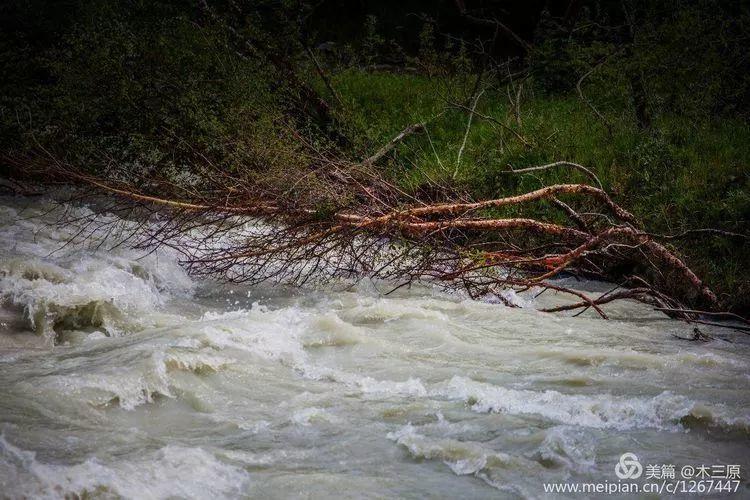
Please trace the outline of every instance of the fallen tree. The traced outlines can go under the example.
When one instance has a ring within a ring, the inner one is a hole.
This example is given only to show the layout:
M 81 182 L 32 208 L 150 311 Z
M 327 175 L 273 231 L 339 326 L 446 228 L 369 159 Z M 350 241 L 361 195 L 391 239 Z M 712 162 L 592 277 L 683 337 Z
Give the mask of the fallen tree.
M 318 151 L 318 164 L 308 174 L 317 178 L 312 191 L 299 179 L 282 190 L 202 164 L 199 186 L 179 186 L 166 179 L 151 179 L 141 188 L 134 182 L 117 182 L 60 162 L 52 155 L 5 158 L 17 174 L 54 183 L 76 184 L 78 198 L 111 194 L 96 212 L 123 212 L 144 222 L 127 236 L 131 244 L 144 249 L 167 245 L 183 254 L 183 263 L 193 274 L 252 284 L 270 280 L 298 285 L 341 277 L 371 277 L 394 283 L 394 290 L 418 281 L 437 282 L 446 287 L 460 289 L 476 299 L 488 296 L 513 307 L 505 291 L 551 290 L 574 297 L 573 303 L 542 310 L 549 312 L 594 310 L 601 318 L 608 318 L 602 306 L 616 300 L 630 299 L 649 304 L 665 314 L 691 322 L 714 324 L 704 318 L 719 315 L 720 302 L 708 286 L 666 245 L 669 238 L 644 231 L 636 217 L 616 203 L 587 168 L 566 162 L 515 170 L 515 174 L 563 166 L 587 173 L 598 186 L 582 183 L 551 185 L 526 193 L 488 200 L 451 199 L 441 203 L 424 203 L 375 174 L 371 167 L 407 136 L 422 131 L 424 124 L 409 126 L 375 154 L 360 162 L 335 161 Z M 579 291 L 554 279 L 566 274 L 615 282 L 617 286 L 597 296 Z M 541 219 L 528 215 L 538 203 L 549 203 L 560 209 L 565 222 Z M 149 213 L 161 213 L 160 224 L 147 223 Z M 95 213 L 89 223 L 99 228 Z M 745 319 L 735 315 L 730 318 L 747 324 Z M 577 211 L 574 206 L 586 206 L 586 212 Z

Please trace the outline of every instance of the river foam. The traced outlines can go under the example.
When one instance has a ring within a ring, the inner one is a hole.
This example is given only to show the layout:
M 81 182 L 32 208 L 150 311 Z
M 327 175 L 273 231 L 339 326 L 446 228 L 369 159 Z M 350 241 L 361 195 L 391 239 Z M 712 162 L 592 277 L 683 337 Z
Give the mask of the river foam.
M 229 285 L 191 279 L 179 266 L 179 256 L 165 250 L 145 255 L 95 232 L 84 240 L 65 244 L 78 227 L 55 225 L 54 205 L 40 199 L 24 209 L 18 200 L 2 199 L 0 211 L 0 497 L 184 498 L 385 497 L 540 498 L 542 481 L 615 480 L 614 466 L 623 452 L 636 452 L 644 463 L 735 463 L 749 468 L 746 450 L 750 440 L 750 394 L 743 389 L 750 369 L 750 348 L 743 336 L 726 336 L 727 342 L 692 343 L 678 340 L 686 327 L 629 301 L 606 306 L 613 320 L 539 313 L 533 307 L 561 299 L 553 294 L 509 296 L 523 308 L 480 302 L 430 286 L 414 284 L 385 297 L 377 291 L 394 287 L 372 282 L 313 290 L 290 290 L 282 287 Z M 87 215 L 86 207 L 68 207 L 75 215 Z
M 148 256 L 121 246 L 113 251 L 101 246 L 100 235 L 88 235 L 83 248 L 79 245 L 69 245 L 67 239 L 75 237 L 79 231 L 75 225 L 61 227 L 45 226 L 35 222 L 44 210 L 18 210 L 6 208 L 3 214 L 2 238 L 0 244 L 3 256 L 0 260 L 0 301 L 21 311 L 30 329 L 52 340 L 59 331 L 89 329 L 98 330 L 109 336 L 115 336 L 157 324 L 151 317 L 174 295 L 190 295 L 194 285 L 178 264 L 176 257 L 164 251 Z M 84 217 L 91 212 L 84 208 L 71 209 L 70 217 Z
M 4 436 L 0 436 L 0 455 L 4 459 L 0 467 L 2 474 L 0 485 L 5 486 L 4 491 L 13 491 L 21 497 L 58 499 L 71 496 L 140 498 L 142 499 L 228 497 L 240 494 L 251 478 L 243 469 L 216 459 L 213 455 L 200 448 L 188 448 L 177 446 L 168 446 L 146 454 L 136 461 L 121 461 L 105 463 L 95 458 L 90 458 L 81 463 L 68 465 L 43 463 L 38 461 L 34 452 L 23 450 L 9 443 Z

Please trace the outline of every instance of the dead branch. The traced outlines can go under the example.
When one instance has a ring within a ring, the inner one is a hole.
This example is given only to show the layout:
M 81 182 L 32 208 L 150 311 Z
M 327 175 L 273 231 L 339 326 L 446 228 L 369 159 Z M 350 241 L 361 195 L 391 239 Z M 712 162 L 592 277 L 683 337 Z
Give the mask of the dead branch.
M 367 276 L 406 286 L 414 281 L 431 280 L 449 288 L 462 289 L 473 298 L 490 297 L 508 303 L 501 293 L 506 289 L 525 290 L 540 287 L 567 294 L 577 299 L 572 303 L 544 310 L 548 312 L 595 310 L 602 319 L 608 317 L 601 306 L 616 300 L 629 299 L 647 303 L 672 316 L 699 324 L 701 315 L 733 320 L 741 318 L 718 312 L 719 303 L 715 295 L 680 257 L 640 228 L 634 216 L 614 202 L 603 189 L 587 184 L 558 184 L 507 197 L 470 202 L 451 199 L 442 203 L 422 204 L 369 169 L 407 137 L 425 128 L 420 122 L 407 128 L 361 164 L 330 159 L 321 153 L 323 189 L 331 189 L 331 198 L 344 194 L 355 202 L 319 209 L 316 197 L 288 202 L 289 190 L 274 192 L 255 180 L 212 170 L 201 187 L 187 189 L 151 179 L 152 191 L 85 173 L 50 156 L 45 159 L 4 158 L 26 176 L 35 173 L 48 182 L 67 182 L 88 188 L 78 196 L 91 196 L 93 191 L 115 197 L 121 208 L 109 205 L 107 211 L 142 209 L 145 216 L 131 245 L 145 249 L 166 245 L 180 252 L 189 271 L 200 276 L 213 276 L 251 284 L 271 280 L 300 285 L 319 280 Z M 564 274 L 615 279 L 614 269 L 633 269 L 624 284 L 597 298 L 551 280 Z M 569 222 L 558 223 L 524 215 L 528 204 L 547 199 L 566 213 Z M 584 220 L 575 207 L 558 199 L 559 195 L 571 197 L 570 203 L 595 201 L 613 216 Z M 563 165 L 582 171 L 600 184 L 590 169 L 567 161 L 520 169 L 514 172 L 537 171 Z M 146 223 L 148 216 L 158 211 L 166 215 L 159 224 Z M 508 206 L 513 208 L 513 217 L 503 217 L 497 210 Z M 82 235 L 91 234 L 93 225 L 81 220 Z M 248 219 L 259 222 L 248 229 Z
M 698 234 L 705 234 L 723 237 L 746 239 L 750 239 L 750 235 L 711 228 L 702 228 L 698 229 L 694 229 L 686 230 L 680 233 L 672 235 L 667 235 L 655 233 L 644 233 L 649 236 L 661 239 L 678 239 Z
M 608 295 L 595 299 L 591 299 L 587 297 L 583 301 L 560 306 L 541 309 L 544 312 L 559 312 L 580 309 L 583 307 L 596 307 L 616 300 L 638 298 L 646 296 L 650 293 L 650 289 L 644 288 L 635 288 L 612 293 Z
M 510 71 L 510 67 L 508 67 L 508 72 L 509 84 L 507 87 L 507 94 L 509 103 L 514 115 L 517 126 L 520 130 L 522 125 L 521 116 L 521 110 L 520 106 L 521 102 L 521 95 L 523 87 L 523 80 L 516 86 L 513 80 L 513 77 Z M 511 93 L 511 86 L 514 90 L 515 98 Z
M 734 313 L 722 311 L 715 312 L 689 309 L 682 309 L 662 307 L 658 307 L 654 309 L 664 312 L 680 314 L 688 314 L 700 316 L 708 316 L 730 320 L 738 321 L 750 325 L 750 320 L 744 317 Z
M 343 107 L 343 103 L 338 93 L 333 86 L 328 76 L 322 67 L 314 53 L 310 47 L 306 46 L 305 47 L 306 52 L 314 64 L 317 72 L 321 79 L 332 96 L 336 101 L 339 105 Z
M 400 212 L 407 215 L 418 216 L 445 214 L 454 214 L 490 208 L 497 208 L 510 205 L 515 205 L 543 199 L 549 199 L 560 194 L 587 194 L 597 199 L 608 207 L 620 220 L 637 225 L 637 219 L 631 214 L 612 201 L 610 197 L 601 189 L 584 184 L 561 184 L 545 187 L 531 192 L 509 197 L 470 203 L 448 203 L 416 208 Z
M 490 115 L 483 114 L 471 108 L 460 103 L 447 103 L 451 106 L 472 114 L 472 115 L 494 124 L 511 133 L 524 147 L 529 148 L 531 147 L 531 143 L 518 132 L 501 121 Z
M 596 183 L 600 190 L 604 190 L 602 183 L 594 173 L 589 169 L 579 164 L 567 161 L 558 161 L 549 164 L 538 166 L 516 169 L 511 168 L 507 173 L 525 173 L 539 171 L 561 166 L 566 166 L 580 171 L 584 173 Z
M 587 72 L 580 77 L 576 84 L 576 88 L 580 98 L 594 113 L 605 126 L 610 137 L 611 137 L 613 133 L 612 124 L 604 116 L 583 93 L 582 86 L 583 81 L 587 78 L 606 62 L 607 58 L 604 58 L 596 64 Z
M 389 153 L 401 142 L 408 137 L 415 134 L 423 131 L 425 127 L 425 123 L 417 123 L 408 126 L 404 129 L 374 154 L 361 162 L 361 166 L 371 166 Z
M 588 231 L 588 227 L 586 223 L 578 213 L 574 210 L 567 204 L 555 197 L 553 197 L 549 200 L 556 206 L 562 210 L 578 227 L 580 229 L 584 231 Z
M 472 106 L 469 112 L 469 116 L 467 120 L 466 130 L 465 131 L 462 142 L 457 155 L 456 163 L 453 174 L 454 179 L 457 177 L 460 166 L 462 155 L 465 148 L 470 131 L 473 117 L 480 98 L 484 92 L 484 90 L 480 90 L 482 91 L 477 92 L 473 100 Z

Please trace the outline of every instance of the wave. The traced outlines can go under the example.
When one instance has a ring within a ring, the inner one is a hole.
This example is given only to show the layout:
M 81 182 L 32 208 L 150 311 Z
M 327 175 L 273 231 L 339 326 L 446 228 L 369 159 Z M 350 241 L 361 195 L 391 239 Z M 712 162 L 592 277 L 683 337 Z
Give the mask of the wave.
M 697 403 L 684 396 L 665 391 L 653 397 L 636 397 L 614 396 L 609 394 L 579 395 L 564 394 L 553 390 L 537 391 L 511 389 L 477 381 L 461 376 L 455 376 L 431 391 L 432 395 L 465 401 L 473 411 L 521 415 L 532 414 L 541 416 L 555 422 L 591 428 L 623 430 L 645 428 L 674 431 L 684 429 L 683 425 L 697 418 L 711 422 L 714 426 L 730 430 L 749 426 L 750 415 L 732 415 L 726 407 L 720 406 L 711 407 Z M 706 411 L 711 417 L 699 417 Z
M 298 410 L 293 413 L 291 419 L 292 422 L 298 425 L 305 426 L 309 426 L 315 423 L 336 423 L 340 421 L 337 418 L 324 409 L 316 407 L 309 407 Z
M 456 475 L 473 475 L 498 490 L 510 492 L 529 498 L 528 488 L 517 480 L 512 483 L 508 480 L 520 472 L 528 477 L 540 477 L 543 468 L 539 463 L 525 458 L 489 449 L 479 443 L 445 438 L 432 438 L 419 433 L 410 423 L 396 431 L 388 433 L 386 437 L 406 449 L 413 458 L 423 460 L 440 460 Z
M 541 464 L 546 467 L 559 467 L 571 470 L 577 473 L 585 473 L 594 470 L 596 455 L 594 438 L 585 430 L 578 427 L 567 425 L 559 425 L 547 429 L 544 433 L 544 439 L 532 456 Z
M 109 336 L 115 336 L 142 328 L 151 324 L 143 319 L 158 310 L 172 297 L 178 295 L 190 296 L 194 284 L 179 265 L 176 257 L 165 250 L 149 255 L 125 248 L 107 251 L 91 246 L 105 236 L 94 233 L 81 241 L 74 240 L 77 230 L 75 222 L 64 226 L 51 225 L 44 219 L 42 210 L 31 213 L 32 217 L 22 217 L 13 209 L 6 207 L 0 213 L 0 249 L 4 255 L 0 259 L 0 301 L 20 310 L 28 328 L 52 340 L 60 331 L 81 330 L 98 330 Z M 71 215 L 84 217 L 91 212 L 86 209 L 69 207 Z
M 26 497 L 56 499 L 60 498 L 115 497 L 145 499 L 184 498 L 205 498 L 209 497 L 230 498 L 242 494 L 249 484 L 249 475 L 243 469 L 221 461 L 213 454 L 203 449 L 170 445 L 132 460 L 120 458 L 115 462 L 106 463 L 94 458 L 72 465 L 50 464 L 38 461 L 34 452 L 24 450 L 9 443 L 4 435 L 0 435 L 0 471 L 5 479 L 3 494 L 22 498 Z

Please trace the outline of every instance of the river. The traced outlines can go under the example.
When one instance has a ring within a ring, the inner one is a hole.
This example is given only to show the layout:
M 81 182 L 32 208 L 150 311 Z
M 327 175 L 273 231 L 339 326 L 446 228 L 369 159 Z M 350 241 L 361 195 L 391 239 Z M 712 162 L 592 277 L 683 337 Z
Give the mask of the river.
M 535 306 L 561 300 L 552 292 L 514 297 L 520 309 L 471 300 L 424 285 L 382 296 L 383 284 L 368 282 L 305 290 L 270 285 L 247 287 L 191 279 L 178 265 L 176 254 L 163 250 L 146 255 L 123 245 L 112 249 L 105 229 L 84 241 L 66 242 L 78 231 L 75 224 L 60 226 L 50 201 L 4 197 L 0 205 L 0 498 L 176 498 L 542 498 L 543 483 L 616 482 L 615 467 L 623 453 L 633 452 L 643 464 L 683 465 L 740 465 L 742 477 L 737 496 L 749 495 L 747 476 L 750 464 L 750 348 L 744 334 L 705 328 L 719 339 L 703 343 L 677 339 L 691 334 L 691 327 L 628 301 L 605 306 L 612 319 L 537 312 Z M 70 206 L 73 216 L 87 209 Z

